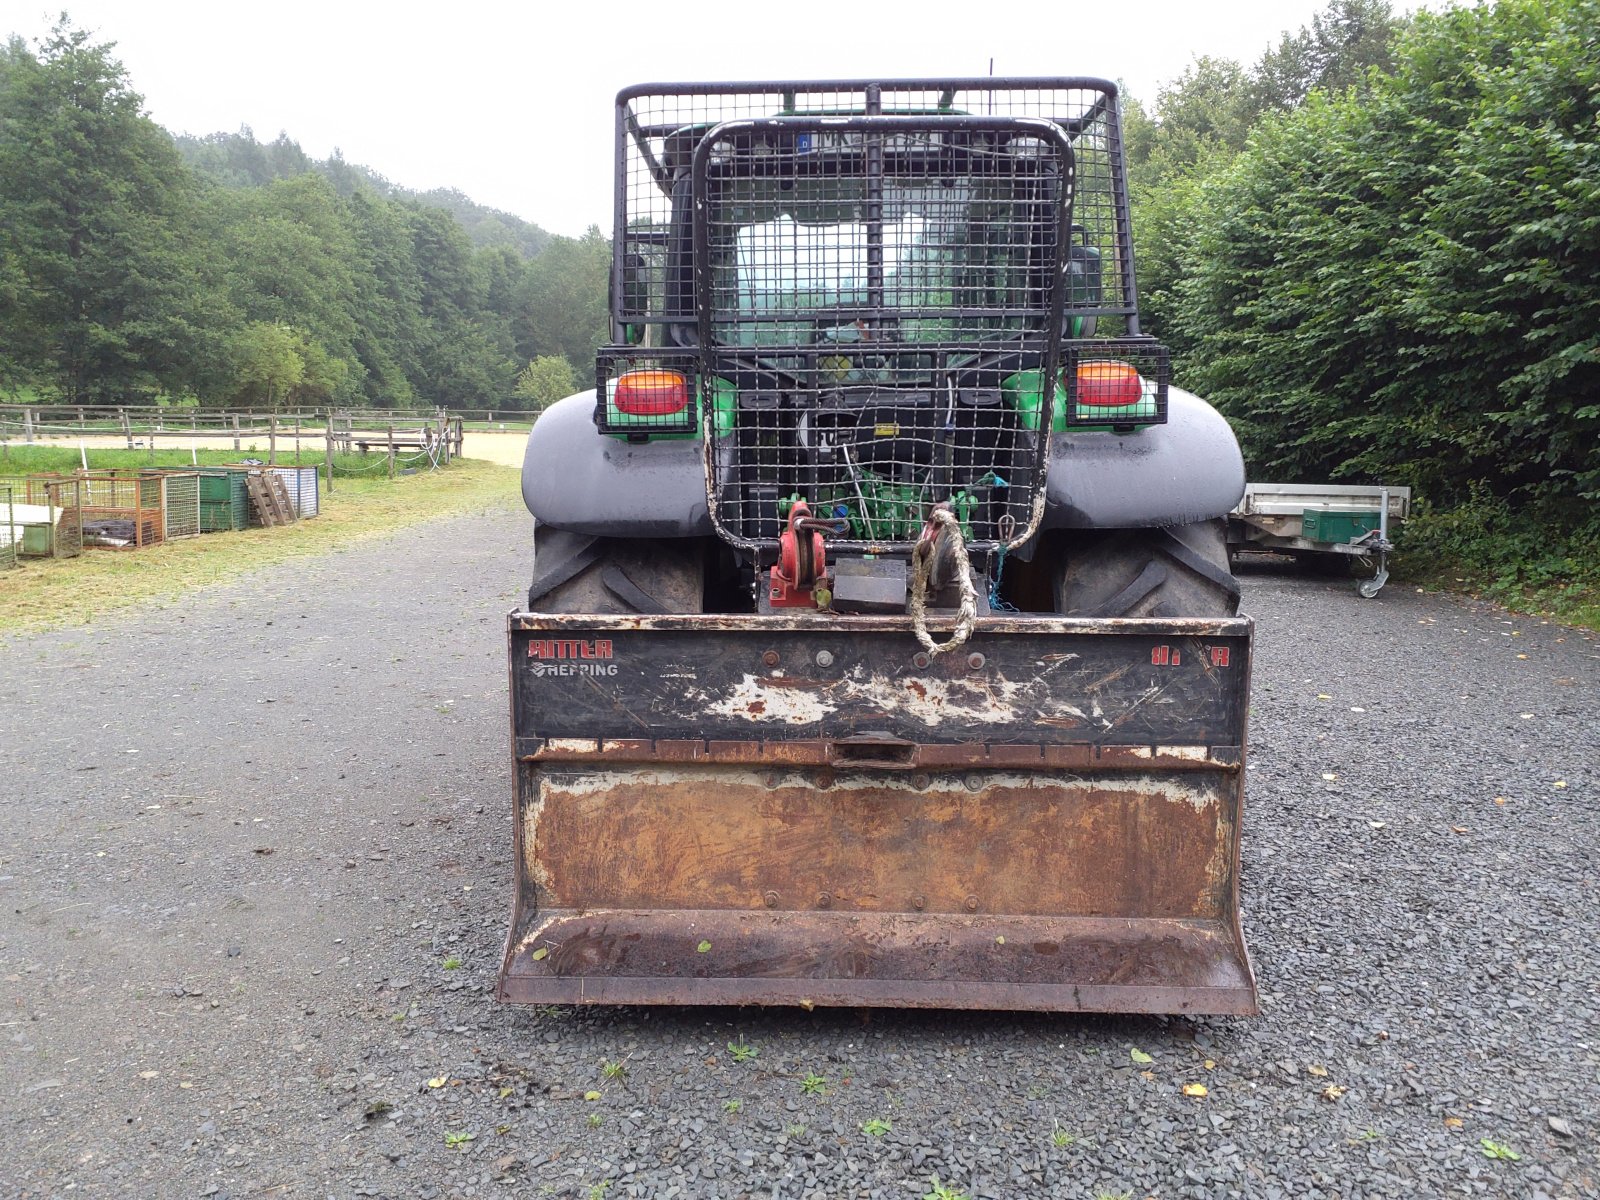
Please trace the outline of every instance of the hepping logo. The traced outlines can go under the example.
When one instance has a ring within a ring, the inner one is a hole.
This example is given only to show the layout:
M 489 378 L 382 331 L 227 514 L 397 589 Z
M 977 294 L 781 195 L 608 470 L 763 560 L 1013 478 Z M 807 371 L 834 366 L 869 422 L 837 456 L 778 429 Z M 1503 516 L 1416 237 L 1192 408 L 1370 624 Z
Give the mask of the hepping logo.
M 535 638 L 529 640 L 527 655 L 529 672 L 536 677 L 551 676 L 608 676 L 616 674 L 616 665 L 610 661 L 613 657 L 613 642 L 608 639 L 547 639 Z

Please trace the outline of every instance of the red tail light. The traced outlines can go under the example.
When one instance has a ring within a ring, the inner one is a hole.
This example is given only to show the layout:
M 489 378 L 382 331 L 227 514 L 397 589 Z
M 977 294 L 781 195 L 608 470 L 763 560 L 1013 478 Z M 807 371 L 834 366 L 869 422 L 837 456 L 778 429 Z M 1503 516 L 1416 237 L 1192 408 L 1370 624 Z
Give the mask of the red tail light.
M 633 416 L 664 416 L 679 413 L 689 405 L 689 390 L 687 377 L 677 372 L 660 370 L 637 370 L 627 372 L 618 377 L 613 398 L 616 409 L 621 413 Z
M 1105 360 L 1083 362 L 1077 367 L 1076 402 L 1079 407 L 1126 407 L 1139 404 L 1144 397 L 1143 381 L 1135 367 L 1127 363 Z

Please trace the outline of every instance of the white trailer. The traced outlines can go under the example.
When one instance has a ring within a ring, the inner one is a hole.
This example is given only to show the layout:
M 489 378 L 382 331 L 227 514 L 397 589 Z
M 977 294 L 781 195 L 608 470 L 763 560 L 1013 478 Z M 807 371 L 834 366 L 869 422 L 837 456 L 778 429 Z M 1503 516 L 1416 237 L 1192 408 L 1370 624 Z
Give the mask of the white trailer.
M 1409 515 L 1410 487 L 1353 485 L 1248 483 L 1243 498 L 1228 519 L 1228 543 L 1230 558 L 1243 549 L 1323 556 L 1329 564 L 1360 559 L 1374 564 L 1373 576 L 1358 583 L 1358 593 L 1367 599 L 1376 596 L 1388 579 L 1387 557 L 1394 547 L 1390 536 Z

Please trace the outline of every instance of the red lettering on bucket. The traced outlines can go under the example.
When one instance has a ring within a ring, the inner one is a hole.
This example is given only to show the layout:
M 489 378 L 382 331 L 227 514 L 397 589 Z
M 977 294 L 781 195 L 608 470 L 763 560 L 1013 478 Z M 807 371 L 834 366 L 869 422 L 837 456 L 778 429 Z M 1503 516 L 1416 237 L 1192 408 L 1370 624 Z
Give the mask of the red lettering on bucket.
M 527 654 L 528 658 L 548 661 L 578 659 L 592 659 L 609 660 L 613 658 L 613 642 L 608 639 L 585 640 L 577 639 L 536 639 L 529 640 Z

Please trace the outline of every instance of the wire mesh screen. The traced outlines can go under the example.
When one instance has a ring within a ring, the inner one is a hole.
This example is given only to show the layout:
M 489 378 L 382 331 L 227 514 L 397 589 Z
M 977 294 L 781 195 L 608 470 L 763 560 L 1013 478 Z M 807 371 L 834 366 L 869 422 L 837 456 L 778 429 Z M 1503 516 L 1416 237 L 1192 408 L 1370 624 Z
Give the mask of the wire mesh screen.
M 15 510 L 12 498 L 13 490 L 10 486 L 0 485 L 0 570 L 16 567 L 18 559 L 17 544 L 20 539 L 20 530 L 15 521 Z
M 837 521 L 834 542 L 872 547 L 912 542 L 932 504 L 950 503 L 973 544 L 995 546 L 1018 542 L 1034 529 L 1046 439 L 1021 435 L 1020 413 L 985 400 L 994 389 L 966 385 L 999 380 L 1002 364 L 1034 363 L 1053 381 L 1063 298 L 1059 263 L 1068 239 L 1074 158 L 1060 127 L 1033 119 L 855 115 L 724 123 L 698 143 L 692 161 L 696 317 L 708 411 L 715 380 L 732 382 L 737 406 L 730 428 L 711 421 L 713 514 L 726 537 L 749 546 L 773 543 L 783 514 L 797 498 Z
M 74 478 L 38 474 L 0 476 L 0 489 L 10 490 L 11 498 L 9 531 L 11 552 L 18 557 L 73 557 L 80 553 L 82 546 L 81 484 Z M 5 519 L 5 510 L 0 506 L 0 519 Z
M 83 542 L 87 545 L 116 549 L 138 549 L 162 543 L 165 533 L 164 490 L 162 480 L 157 476 L 123 471 L 109 470 L 77 473 L 74 477 L 80 488 Z
M 142 472 L 160 480 L 162 490 L 161 503 L 163 514 L 162 536 L 166 540 L 196 535 L 201 531 L 199 474 L 193 471 L 174 471 L 153 469 Z
M 1070 143 L 1076 171 L 1073 239 L 1085 269 L 1076 273 L 1084 285 L 1074 290 L 1067 312 L 1106 317 L 1135 312 L 1116 88 L 1105 81 L 1082 79 L 1040 80 L 971 79 L 966 80 L 678 85 L 648 85 L 624 91 L 617 100 L 617 186 L 613 310 L 619 325 L 666 325 L 660 336 L 669 342 L 682 333 L 673 327 L 693 321 L 692 251 L 685 220 L 691 196 L 691 164 L 696 147 L 711 129 L 730 121 L 757 121 L 774 117 L 833 117 L 865 113 L 936 117 L 1037 118 L 1052 123 Z M 923 212 L 924 219 L 937 223 L 938 213 Z M 911 226 L 901 225 L 899 236 L 911 236 Z M 854 197 L 842 193 L 837 202 L 847 205 Z
M 647 436 L 692 436 L 700 424 L 694 393 L 689 381 L 698 370 L 700 358 L 696 349 L 623 350 L 607 347 L 597 353 L 595 426 L 603 433 L 637 438 Z
M 1063 426 L 1126 427 L 1166 422 L 1170 377 L 1170 354 L 1166 347 L 1147 338 L 1072 341 L 1063 344 Z

